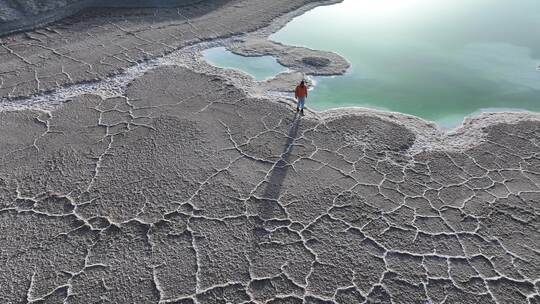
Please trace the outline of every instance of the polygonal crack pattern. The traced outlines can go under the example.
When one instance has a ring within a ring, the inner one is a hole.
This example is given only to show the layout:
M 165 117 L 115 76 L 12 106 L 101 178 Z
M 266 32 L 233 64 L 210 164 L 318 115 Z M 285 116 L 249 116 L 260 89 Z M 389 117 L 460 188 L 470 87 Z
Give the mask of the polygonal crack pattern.
M 251 98 L 219 77 L 198 74 L 179 67 L 158 68 L 131 83 L 123 96 L 107 99 L 92 95 L 82 95 L 51 111 L 27 111 L 0 112 L 0 214 L 1 236 L 0 300 L 4 303 L 427 303 L 540 303 L 540 265 L 538 123 L 501 124 L 486 128 L 486 141 L 463 151 L 430 151 L 412 155 L 408 150 L 415 143 L 415 134 L 401 126 L 369 115 L 350 115 L 324 119 L 294 116 L 286 106 L 267 100 Z M 145 60 L 161 56 L 192 43 L 235 35 L 268 25 L 274 19 L 311 1 L 216 0 L 177 9 L 92 10 L 51 26 L 0 40 L 0 97 L 12 99 L 107 77 Z
M 540 193 L 540 123 L 499 124 L 486 128 L 486 140 L 462 151 L 428 151 L 412 154 L 409 149 L 416 139 L 415 134 L 400 125 L 369 115 L 347 115 L 324 119 L 296 116 L 288 106 L 268 100 L 252 98 L 223 79 L 172 66 L 152 70 L 130 84 L 124 96 L 105 100 L 93 95 L 81 96 L 50 112 L 30 111 L 0 112 L 3 145 L 0 149 L 0 205 L 1 245 L 0 297 L 4 303 L 449 303 L 535 303 L 539 302 L 540 256 L 539 209 Z

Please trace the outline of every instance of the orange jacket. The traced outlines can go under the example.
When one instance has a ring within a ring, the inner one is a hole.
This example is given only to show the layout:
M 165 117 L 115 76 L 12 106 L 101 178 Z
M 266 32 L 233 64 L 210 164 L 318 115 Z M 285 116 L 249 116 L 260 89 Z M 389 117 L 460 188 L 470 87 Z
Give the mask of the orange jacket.
M 295 93 L 295 98 L 306 97 L 308 96 L 308 90 L 307 86 L 303 85 L 305 86 L 298 85 L 296 88 Z

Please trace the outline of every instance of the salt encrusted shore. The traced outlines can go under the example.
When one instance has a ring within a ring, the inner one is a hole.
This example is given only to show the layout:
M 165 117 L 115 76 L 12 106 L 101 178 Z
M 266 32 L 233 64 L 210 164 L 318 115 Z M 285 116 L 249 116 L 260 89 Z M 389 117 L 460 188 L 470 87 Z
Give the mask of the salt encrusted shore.
M 330 2 L 240 0 L 207 2 L 181 9 L 144 9 L 86 13 L 50 27 L 4 38 L 0 51 L 0 201 L 0 300 L 4 303 L 422 303 L 539 303 L 540 271 L 539 203 L 540 199 L 540 115 L 533 113 L 487 113 L 468 120 L 450 133 L 414 116 L 362 109 L 340 109 L 297 116 L 289 99 L 267 94 L 269 90 L 283 91 L 287 82 L 281 78 L 258 83 L 245 74 L 211 67 L 200 56 L 200 50 L 213 45 L 233 45 L 239 38 L 264 37 L 310 7 Z

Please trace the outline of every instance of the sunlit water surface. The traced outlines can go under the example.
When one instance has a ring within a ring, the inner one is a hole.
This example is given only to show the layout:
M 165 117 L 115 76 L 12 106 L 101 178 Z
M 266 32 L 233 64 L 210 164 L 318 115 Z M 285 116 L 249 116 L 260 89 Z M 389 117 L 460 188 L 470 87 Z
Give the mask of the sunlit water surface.
M 459 124 L 465 116 L 482 111 L 525 110 L 540 111 L 540 72 L 536 70 L 540 60 L 540 1 L 536 0 L 346 0 L 342 3 L 316 8 L 293 20 L 269 38 L 283 43 L 339 53 L 352 63 L 352 67 L 345 76 L 333 77 L 315 77 L 316 86 L 306 104 L 318 110 L 349 106 L 358 106 L 395 111 L 415 115 L 449 127 Z M 243 61 L 247 59 L 236 56 L 234 61 Z M 249 73 L 253 72 L 242 68 L 243 62 L 237 67 Z

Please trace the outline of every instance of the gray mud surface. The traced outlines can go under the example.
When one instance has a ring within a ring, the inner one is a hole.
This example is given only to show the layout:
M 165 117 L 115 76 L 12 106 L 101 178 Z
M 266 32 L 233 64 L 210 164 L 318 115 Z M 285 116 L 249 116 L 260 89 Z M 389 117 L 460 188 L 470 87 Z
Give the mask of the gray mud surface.
M 96 12 L 43 29 L 7 37 L 0 49 L 1 106 L 18 102 L 34 106 L 0 110 L 0 303 L 432 303 L 540 303 L 540 120 L 537 114 L 488 114 L 469 120 L 459 129 L 447 134 L 421 119 L 395 113 L 345 109 L 297 116 L 288 100 L 261 94 L 241 76 L 206 66 L 184 47 L 202 41 L 234 35 L 277 24 L 311 6 L 303 1 L 237 0 L 226 3 L 208 2 L 180 10 L 139 10 Z M 40 108 L 29 95 L 42 92 L 41 101 L 65 96 L 46 92 L 82 82 L 104 82 L 139 61 L 160 57 L 178 50 L 180 59 L 133 74 L 126 85 L 117 88 L 118 95 L 72 93 L 59 104 Z

